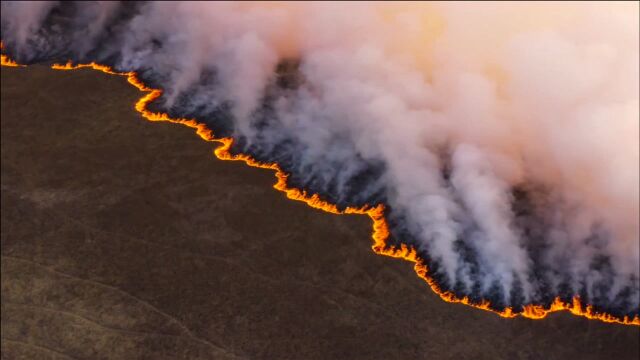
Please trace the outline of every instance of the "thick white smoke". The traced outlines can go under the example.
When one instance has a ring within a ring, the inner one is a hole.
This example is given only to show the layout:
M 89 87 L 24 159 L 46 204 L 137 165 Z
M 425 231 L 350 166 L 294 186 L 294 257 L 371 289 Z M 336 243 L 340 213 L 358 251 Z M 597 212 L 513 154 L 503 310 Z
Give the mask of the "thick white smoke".
M 121 70 L 151 70 L 165 90 L 164 105 L 169 108 L 230 106 L 235 137 L 243 137 L 245 147 L 268 155 L 290 140 L 289 169 L 300 179 L 341 200 L 354 189 L 352 179 L 370 164 L 382 164 L 380 176 L 360 181 L 356 199 L 370 199 L 379 193 L 394 212 L 405 238 L 438 265 L 440 281 L 462 293 L 496 299 L 507 305 L 535 302 L 567 291 L 623 313 L 638 313 L 640 280 L 639 169 L 639 36 L 638 3 L 460 3 L 241 3 L 159 2 L 128 8 L 107 3 L 75 4 L 75 11 L 54 10 L 55 3 L 2 3 L 2 38 L 10 51 L 27 61 L 52 59 L 67 51 L 70 58 L 111 61 Z M 292 89 L 271 90 L 276 68 L 283 60 L 298 60 L 295 72 L 301 84 Z M 257 126 L 257 118 L 270 92 L 268 119 Z M 56 18 L 72 17 L 71 25 L 56 27 Z M 207 71 L 216 73 L 214 84 L 202 82 Z

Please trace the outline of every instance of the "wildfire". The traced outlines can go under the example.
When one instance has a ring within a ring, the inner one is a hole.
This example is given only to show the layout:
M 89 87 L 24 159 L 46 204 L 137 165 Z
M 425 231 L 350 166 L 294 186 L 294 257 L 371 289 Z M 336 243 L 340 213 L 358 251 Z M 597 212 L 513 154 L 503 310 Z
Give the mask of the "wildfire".
M 21 65 L 16 62 L 8 57 L 7 55 L 3 54 L 0 55 L 0 60 L 1 66 L 14 67 L 22 67 L 25 65 Z M 2 42 L 0 42 L 0 50 L 4 49 L 4 46 Z
M 125 76 L 128 82 L 146 94 L 136 102 L 135 108 L 146 119 L 150 121 L 161 121 L 181 124 L 196 130 L 196 134 L 205 141 L 220 143 L 214 150 L 214 155 L 220 160 L 241 161 L 250 166 L 274 170 L 277 180 L 273 187 L 278 190 L 284 192 L 289 199 L 305 202 L 308 206 L 335 214 L 360 214 L 369 216 L 373 224 L 372 228 L 373 250 L 376 254 L 402 259 L 414 263 L 414 270 L 442 300 L 452 303 L 459 303 L 495 313 L 505 318 L 512 318 L 519 315 L 531 319 L 543 319 L 550 313 L 558 311 L 568 311 L 575 315 L 606 322 L 640 326 L 640 318 L 637 314 L 633 319 L 626 316 L 622 318 L 606 313 L 601 313 L 594 311 L 592 305 L 583 305 L 578 296 L 574 297 L 570 303 L 562 301 L 558 296 L 548 307 L 533 304 L 525 305 L 521 312 L 515 312 L 512 308 L 508 307 L 501 311 L 492 309 L 489 301 L 474 302 L 465 296 L 461 298 L 450 292 L 441 289 L 434 279 L 430 277 L 428 268 L 424 262 L 418 255 L 415 249 L 404 244 L 395 247 L 388 244 L 389 230 L 384 214 L 385 207 L 382 203 L 375 206 L 348 207 L 341 211 L 336 205 L 325 201 L 317 194 L 310 194 L 304 190 L 288 187 L 287 183 L 288 175 L 281 169 L 277 163 L 262 163 L 245 154 L 231 154 L 230 150 L 233 143 L 233 138 L 216 138 L 211 130 L 204 124 L 193 119 L 179 118 L 171 118 L 167 113 L 148 111 L 148 105 L 162 95 L 162 90 L 149 88 L 140 80 L 134 72 L 116 72 L 111 67 L 95 63 L 81 64 L 74 64 L 70 61 L 65 64 L 53 64 L 51 69 L 62 70 L 72 70 L 82 68 L 89 68 L 113 75 Z M 2 55 L 2 66 L 23 66 L 10 59 L 6 55 Z
M 13 67 L 18 67 L 23 66 L 25 65 L 21 65 L 12 60 L 7 56 L 3 54 L 4 55 L 0 55 L 0 59 L 1 63 L 2 66 Z

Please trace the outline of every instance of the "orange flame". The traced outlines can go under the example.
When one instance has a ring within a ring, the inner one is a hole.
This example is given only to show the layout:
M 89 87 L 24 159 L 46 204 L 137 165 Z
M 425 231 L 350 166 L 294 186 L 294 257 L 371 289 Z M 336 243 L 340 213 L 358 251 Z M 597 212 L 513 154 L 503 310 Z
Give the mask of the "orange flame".
M 171 118 L 167 113 L 148 111 L 147 106 L 162 95 L 162 90 L 149 88 L 138 78 L 135 72 L 116 72 L 111 67 L 95 63 L 81 64 L 74 64 L 70 61 L 65 64 L 53 64 L 52 68 L 58 70 L 72 70 L 82 68 L 89 68 L 113 75 L 125 76 L 130 84 L 146 94 L 136 102 L 135 108 L 145 118 L 150 121 L 161 121 L 181 124 L 196 130 L 196 134 L 205 141 L 216 142 L 220 144 L 214 151 L 215 156 L 220 160 L 243 161 L 248 166 L 274 170 L 277 180 L 273 187 L 278 190 L 284 192 L 289 199 L 305 202 L 310 207 L 335 214 L 361 214 L 369 216 L 373 224 L 372 228 L 373 250 L 376 254 L 402 259 L 414 263 L 414 270 L 442 300 L 451 303 L 459 303 L 483 310 L 489 311 L 505 318 L 513 318 L 519 316 L 531 319 L 543 319 L 550 313 L 560 311 L 568 311 L 575 315 L 610 323 L 640 326 L 640 318 L 637 314 L 632 318 L 625 316 L 621 318 L 607 313 L 596 312 L 591 305 L 583 305 L 578 296 L 573 297 L 571 303 L 563 302 L 558 296 L 548 307 L 534 304 L 525 305 L 522 311 L 516 313 L 510 306 L 500 311 L 491 308 L 491 303 L 487 299 L 476 303 L 466 296 L 461 298 L 449 291 L 442 290 L 435 280 L 429 276 L 429 271 L 423 259 L 419 257 L 415 249 L 404 244 L 394 247 L 386 243 L 390 235 L 388 225 L 384 216 L 385 207 L 382 203 L 375 206 L 366 205 L 360 208 L 350 207 L 340 210 L 336 205 L 325 201 L 317 194 L 310 194 L 303 190 L 287 187 L 288 176 L 277 163 L 262 163 L 245 154 L 231 154 L 230 149 L 233 143 L 233 138 L 216 138 L 211 130 L 203 123 L 199 123 L 195 119 L 177 118 Z M 2 66 L 24 66 L 16 63 L 2 54 Z
M 1 66 L 14 67 L 22 67 L 25 65 L 21 65 L 16 62 L 8 57 L 7 55 L 3 54 L 0 55 L 0 60 Z M 2 42 L 0 42 L 0 50 L 4 49 L 4 46 Z

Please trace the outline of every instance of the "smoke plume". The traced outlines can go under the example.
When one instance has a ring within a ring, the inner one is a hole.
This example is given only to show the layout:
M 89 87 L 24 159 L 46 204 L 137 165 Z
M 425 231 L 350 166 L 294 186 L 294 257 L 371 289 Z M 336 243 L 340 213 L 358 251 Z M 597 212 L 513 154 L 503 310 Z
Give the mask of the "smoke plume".
M 495 308 L 549 303 L 556 297 L 579 297 L 599 310 L 621 315 L 638 315 L 640 303 L 639 146 L 639 36 L 638 3 L 352 3 L 216 3 L 2 2 L 1 30 L 5 51 L 21 63 L 96 62 L 110 65 L 120 71 L 136 71 L 149 85 L 165 90 L 154 106 L 175 116 L 192 117 L 207 123 L 217 135 L 235 137 L 233 151 L 250 154 L 258 160 L 278 162 L 290 175 L 289 184 L 315 193 L 340 206 L 384 203 L 394 245 L 402 243 L 415 247 L 442 288 L 475 300 L 488 299 Z

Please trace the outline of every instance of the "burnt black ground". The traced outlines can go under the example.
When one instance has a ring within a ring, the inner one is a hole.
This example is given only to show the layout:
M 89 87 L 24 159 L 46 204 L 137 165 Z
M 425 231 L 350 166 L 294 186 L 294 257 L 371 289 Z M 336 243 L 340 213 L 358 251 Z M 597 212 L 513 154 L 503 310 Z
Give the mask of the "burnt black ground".
M 637 359 L 640 352 L 639 327 L 612 325 L 557 312 L 544 320 L 508 319 L 461 305 L 443 303 L 414 273 L 410 263 L 374 255 L 370 249 L 370 222 L 366 216 L 337 216 L 314 210 L 273 190 L 273 172 L 217 160 L 211 155 L 212 145 L 201 140 L 189 129 L 175 124 L 145 122 L 131 107 L 140 94 L 122 78 L 87 70 L 63 72 L 35 66 L 26 69 L 2 68 L 1 152 L 2 214 L 2 359 L 418 359 Z

